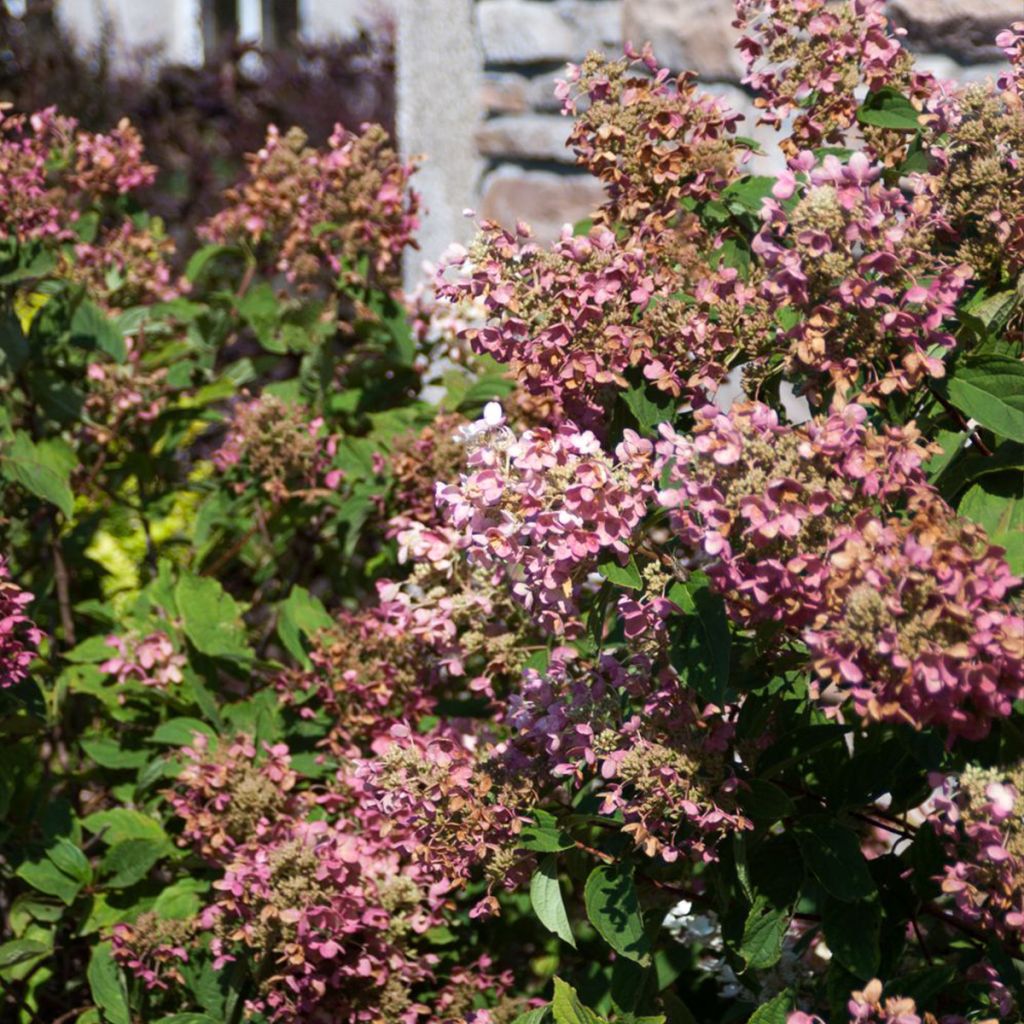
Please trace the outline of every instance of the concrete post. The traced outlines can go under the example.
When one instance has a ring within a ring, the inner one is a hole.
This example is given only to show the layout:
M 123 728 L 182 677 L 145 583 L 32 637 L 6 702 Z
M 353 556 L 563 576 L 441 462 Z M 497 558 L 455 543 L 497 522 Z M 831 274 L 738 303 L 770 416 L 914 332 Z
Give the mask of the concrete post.
M 464 207 L 477 193 L 482 166 L 474 137 L 478 126 L 482 60 L 474 29 L 473 0 L 397 0 L 397 133 L 404 157 L 424 155 L 428 158 L 414 179 L 414 186 L 421 193 L 425 210 L 419 236 L 423 259 L 435 261 L 452 241 L 467 241 L 474 229 L 463 215 Z M 417 259 L 406 265 L 406 286 L 411 286 L 421 277 Z

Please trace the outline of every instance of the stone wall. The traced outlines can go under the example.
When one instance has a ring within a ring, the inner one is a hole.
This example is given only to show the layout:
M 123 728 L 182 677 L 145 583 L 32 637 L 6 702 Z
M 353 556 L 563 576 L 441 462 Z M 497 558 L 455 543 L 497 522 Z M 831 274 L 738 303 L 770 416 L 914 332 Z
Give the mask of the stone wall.
M 481 214 L 511 225 L 518 218 L 532 224 L 539 238 L 553 238 L 564 221 L 583 217 L 599 196 L 591 178 L 579 175 L 564 144 L 569 127 L 551 93 L 567 61 L 579 61 L 591 48 L 619 52 L 625 40 L 638 45 L 650 40 L 660 61 L 675 70 L 691 69 L 749 119 L 743 133 L 757 138 L 752 100 L 740 84 L 743 69 L 733 46 L 737 34 L 732 25 L 733 0 L 475 0 L 475 19 L 483 70 L 476 143 L 484 168 L 475 205 Z M 1000 55 L 992 40 L 1000 29 L 1024 15 L 1024 0 L 891 0 L 890 11 L 895 21 L 907 30 L 907 44 L 921 56 L 923 66 L 943 76 L 965 80 L 995 75 Z

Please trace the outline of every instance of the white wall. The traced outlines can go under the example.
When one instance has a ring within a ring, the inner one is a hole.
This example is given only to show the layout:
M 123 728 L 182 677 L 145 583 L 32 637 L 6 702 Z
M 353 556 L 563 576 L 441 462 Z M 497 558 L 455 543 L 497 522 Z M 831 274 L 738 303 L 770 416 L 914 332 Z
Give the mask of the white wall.
M 202 54 L 200 15 L 200 0 L 62 0 L 58 5 L 58 17 L 72 32 L 80 44 L 89 47 L 97 43 L 108 21 L 118 47 L 128 52 L 140 48 L 158 48 L 168 60 L 191 63 L 200 61 Z

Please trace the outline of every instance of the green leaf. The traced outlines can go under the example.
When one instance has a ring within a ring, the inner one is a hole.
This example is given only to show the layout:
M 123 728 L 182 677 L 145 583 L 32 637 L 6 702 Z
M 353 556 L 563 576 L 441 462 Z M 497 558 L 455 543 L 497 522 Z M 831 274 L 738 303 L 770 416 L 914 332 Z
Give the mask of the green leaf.
M 722 599 L 710 591 L 706 577 L 696 574 L 685 583 L 675 583 L 669 589 L 667 597 L 684 612 L 687 617 L 674 623 L 674 659 L 677 667 L 684 671 L 687 682 L 695 688 L 703 700 L 721 705 L 727 702 L 730 696 L 731 634 Z
M 605 864 L 594 868 L 587 880 L 584 893 L 587 916 L 598 932 L 617 953 L 644 965 L 650 963 L 650 944 L 645 932 L 639 903 L 631 871 L 619 864 Z
M 159 821 L 141 812 L 127 808 L 114 808 L 90 814 L 82 820 L 83 827 L 92 834 L 102 834 L 103 840 L 110 846 L 130 840 L 149 840 L 168 843 L 167 834 Z
M 57 507 L 68 519 L 72 518 L 74 501 L 69 482 L 69 472 L 63 472 L 53 464 L 55 460 L 46 457 L 45 451 L 39 446 L 34 445 L 26 434 L 19 432 L 14 437 L 13 441 L 0 458 L 0 470 L 9 481 L 19 484 L 31 493 Z
M 748 785 L 748 789 L 741 791 L 740 798 L 744 810 L 755 822 L 769 822 L 773 823 L 796 814 L 796 806 L 787 794 L 776 785 L 766 780 L 752 779 Z
M 174 848 L 165 840 L 143 839 L 128 839 L 114 844 L 109 850 L 102 863 L 102 871 L 111 875 L 105 880 L 105 885 L 110 888 L 128 888 L 146 877 L 153 866 Z
M 51 948 L 49 944 L 33 939 L 17 939 L 0 945 L 0 970 L 20 964 L 47 954 Z
M 673 420 L 676 401 L 670 394 L 658 390 L 648 383 L 643 385 L 631 387 L 621 393 L 626 404 L 635 417 L 643 432 L 653 434 L 660 423 Z
M 320 600 L 301 587 L 293 586 L 288 597 L 279 607 L 277 623 L 277 633 L 285 647 L 299 662 L 308 666 L 310 662 L 301 639 L 302 634 L 312 638 L 318 630 L 330 628 L 333 624 L 333 620 Z
M 115 740 L 107 737 L 80 740 L 80 745 L 88 757 L 101 767 L 113 770 L 132 770 L 140 768 L 146 764 L 152 756 L 151 752 L 127 749 Z
M 125 985 L 121 971 L 113 959 L 111 943 L 105 942 L 94 947 L 87 971 L 87 978 L 93 1000 L 101 1012 L 103 1019 L 111 1024 L 131 1024 L 131 1017 Z
M 642 589 L 643 585 L 642 577 L 635 558 L 631 556 L 627 564 L 623 566 L 614 558 L 609 558 L 598 564 L 598 571 L 609 582 L 634 590 Z
M 1024 365 L 1018 360 L 1005 356 L 991 355 L 978 357 L 964 363 L 948 381 L 947 387 L 950 399 L 957 408 L 984 427 L 1003 437 L 1024 443 Z
M 571 835 L 561 829 L 555 816 L 536 807 L 531 813 L 535 823 L 524 826 L 516 841 L 517 848 L 546 853 L 554 853 L 574 847 L 575 842 Z
M 222 1024 L 219 1019 L 204 1013 L 178 1013 L 160 1018 L 155 1024 Z
M 789 1014 L 793 1007 L 793 1001 L 791 993 L 787 990 L 778 995 L 768 1002 L 761 1005 L 751 1016 L 748 1020 L 748 1024 L 786 1024 Z
M 823 911 L 823 929 L 825 940 L 834 957 L 847 969 L 863 982 L 875 977 L 880 965 L 880 944 L 881 910 L 877 900 L 861 901 L 853 903 L 827 898 Z
M 63 653 L 63 657 L 70 662 L 78 664 L 93 664 L 105 661 L 113 657 L 117 653 L 116 649 L 108 645 L 105 636 L 90 636 L 69 650 Z
M 243 661 L 251 658 L 252 652 L 247 643 L 239 606 L 216 579 L 187 574 L 182 576 L 175 588 L 175 600 L 179 613 L 182 617 L 185 634 L 197 650 L 212 657 L 220 657 Z
M 857 113 L 857 118 L 862 124 L 902 131 L 916 131 L 920 128 L 919 113 L 909 100 L 895 89 L 888 85 L 868 94 Z
M 767 969 L 777 963 L 781 957 L 783 940 L 789 925 L 790 917 L 790 908 L 773 908 L 766 898 L 758 895 L 746 919 L 739 954 L 745 960 L 747 970 Z
M 738 207 L 738 211 L 759 214 L 762 206 L 763 200 L 769 196 L 776 182 L 776 178 L 772 176 L 766 176 L 748 175 L 731 184 L 721 193 L 721 198 L 731 206 Z
M 199 911 L 201 905 L 200 894 L 206 891 L 209 884 L 192 878 L 183 878 L 160 893 L 153 905 L 153 911 L 160 919 L 183 920 L 195 916 Z
M 216 739 L 216 733 L 207 723 L 195 718 L 187 717 L 179 717 L 168 720 L 157 727 L 149 738 L 148 742 L 155 744 L 178 746 L 186 746 L 193 744 L 197 731 L 212 740 Z
M 47 856 L 42 859 L 22 862 L 15 873 L 36 890 L 56 897 L 69 906 L 73 903 L 84 883 L 60 870 Z
M 84 885 L 88 885 L 92 880 L 92 868 L 90 862 L 76 844 L 60 835 L 46 850 L 47 857 L 66 875 Z
M 521 1014 L 513 1020 L 512 1024 L 543 1024 L 546 1018 L 551 1015 L 551 1006 L 548 1004 L 543 1006 L 533 1008 Z
M 224 255 L 237 254 L 237 250 L 231 247 L 219 244 L 209 244 L 199 249 L 190 257 L 185 269 L 185 276 L 189 282 L 195 283 L 202 274 L 213 261 Z
M 801 820 L 793 830 L 807 868 L 818 880 L 829 894 L 842 901 L 856 901 L 872 896 L 877 889 L 862 853 L 858 836 L 850 829 L 827 817 L 810 816 Z
M 128 353 L 124 337 L 118 328 L 99 307 L 85 299 L 77 308 L 71 320 L 72 339 L 75 343 L 89 347 L 94 346 L 109 355 L 120 365 L 126 362 Z
M 531 904 L 540 922 L 548 929 L 575 949 L 575 942 L 563 902 L 558 876 L 557 856 L 552 854 L 541 858 L 531 880 L 530 889 Z
M 1012 571 L 1017 574 L 1024 572 L 1024 485 L 1024 478 L 1017 476 L 1009 483 L 1014 493 L 996 493 L 994 489 L 999 484 L 991 478 L 985 485 L 976 484 L 965 493 L 959 504 L 958 510 L 960 514 L 984 527 L 992 543 L 1006 549 L 1006 559 Z M 1008 486 L 1002 490 L 1011 490 Z
M 556 976 L 554 980 L 554 995 L 551 1006 L 555 1024 L 600 1024 L 602 1019 L 593 1011 L 584 1005 L 580 1000 L 575 989 Z

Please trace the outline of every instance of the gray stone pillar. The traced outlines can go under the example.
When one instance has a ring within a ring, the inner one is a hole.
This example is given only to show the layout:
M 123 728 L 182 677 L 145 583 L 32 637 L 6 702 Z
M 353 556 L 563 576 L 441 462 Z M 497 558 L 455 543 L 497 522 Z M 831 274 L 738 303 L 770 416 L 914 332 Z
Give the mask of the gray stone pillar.
M 397 133 L 404 157 L 422 156 L 426 159 L 414 180 L 414 187 L 421 193 L 424 210 L 419 235 L 422 259 L 435 261 L 452 241 L 466 241 L 474 231 L 462 212 L 477 191 L 482 166 L 474 136 L 478 125 L 482 63 L 474 28 L 472 0 L 397 0 Z M 407 260 L 406 283 L 411 286 L 420 278 L 419 259 Z

